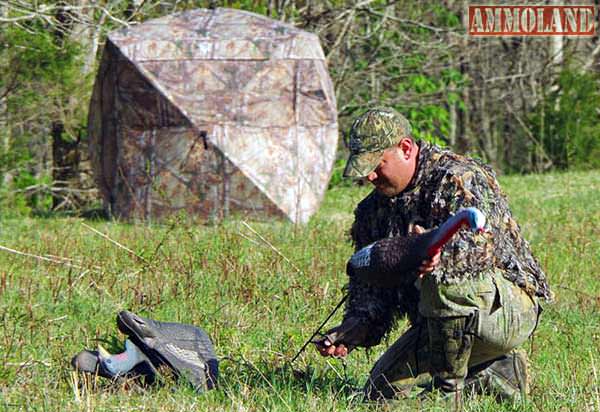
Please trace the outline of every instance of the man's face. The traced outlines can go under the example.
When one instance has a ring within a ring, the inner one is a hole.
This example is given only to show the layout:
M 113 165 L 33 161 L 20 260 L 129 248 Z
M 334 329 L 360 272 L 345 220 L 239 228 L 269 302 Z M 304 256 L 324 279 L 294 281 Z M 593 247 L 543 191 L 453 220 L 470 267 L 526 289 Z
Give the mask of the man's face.
M 394 146 L 384 151 L 380 159 L 378 166 L 370 173 L 366 177 L 369 182 L 373 184 L 379 193 L 387 197 L 392 197 L 402 192 L 409 184 L 415 171 L 415 165 L 414 156 L 407 155 L 400 146 Z

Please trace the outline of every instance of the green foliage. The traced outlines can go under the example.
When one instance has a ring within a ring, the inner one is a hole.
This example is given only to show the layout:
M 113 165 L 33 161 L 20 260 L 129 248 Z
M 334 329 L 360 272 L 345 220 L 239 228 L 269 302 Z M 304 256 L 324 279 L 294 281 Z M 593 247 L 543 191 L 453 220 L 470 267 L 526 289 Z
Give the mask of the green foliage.
M 449 104 L 457 104 L 459 108 L 464 106 L 460 95 L 455 89 L 451 90 L 451 85 L 460 85 L 464 83 L 463 75 L 457 70 L 450 68 L 442 71 L 440 77 L 432 76 L 417 72 L 414 74 L 400 79 L 394 84 L 394 88 L 391 92 L 397 94 L 408 94 L 416 96 L 423 96 L 424 100 L 433 95 L 446 95 L 447 104 L 410 102 L 406 104 L 402 103 L 391 105 L 400 113 L 407 117 L 411 124 L 414 137 L 443 147 L 447 146 L 447 138 L 450 128 Z M 341 156 L 335 163 L 329 187 L 344 186 L 352 186 L 352 181 L 348 179 L 343 179 L 342 174 L 345 166 L 346 156 Z M 414 54 L 404 62 L 408 66 L 418 66 L 422 64 L 425 56 Z M 363 70 L 360 65 L 367 65 L 366 61 L 359 60 L 355 64 L 356 70 Z M 357 108 L 349 117 L 351 118 L 360 114 L 364 108 Z M 382 93 L 384 98 L 388 96 L 389 90 Z M 341 132 L 347 134 L 347 129 Z
M 264 15 L 268 15 L 268 5 L 265 1 L 247 0 L 241 0 L 227 1 L 224 2 L 224 7 L 249 11 L 260 14 Z M 277 18 L 279 16 L 272 16 L 273 18 Z
M 72 267 L 0 251 L 0 312 L 1 316 L 0 409 L 42 411 L 110 411 L 137 410 L 165 412 L 187 410 L 214 411 L 342 411 L 353 410 L 448 411 L 442 401 L 399 400 L 383 405 L 364 404 L 359 393 L 373 363 L 404 329 L 403 323 L 392 337 L 370 351 L 354 350 L 345 362 L 323 359 L 311 347 L 291 366 L 287 362 L 341 298 L 346 281 L 345 264 L 352 251 L 347 234 L 355 205 L 369 190 L 355 187 L 328 190 L 323 207 L 307 226 L 301 227 L 284 222 L 248 222 L 269 244 L 263 241 L 239 221 L 229 220 L 217 226 L 205 226 L 174 219 L 163 225 L 140 225 L 69 218 L 32 219 L 0 217 L 0 245 L 39 256 L 69 257 Z M 600 360 L 596 349 L 600 330 L 599 303 L 600 283 L 596 274 L 600 271 L 600 175 L 599 171 L 503 178 L 501 184 L 510 197 L 512 210 L 545 270 L 556 296 L 556 304 L 546 305 L 534 339 L 523 345 L 529 354 L 533 378 L 531 398 L 519 403 L 497 403 L 490 395 L 466 399 L 464 410 L 474 412 L 545 411 L 598 411 L 598 392 L 596 373 Z M 219 389 L 199 396 L 186 385 L 167 380 L 165 386 L 142 389 L 130 384 L 122 385 L 99 378 L 85 381 L 70 372 L 69 358 L 84 348 L 95 348 L 99 342 L 115 352 L 122 347 L 123 336 L 116 330 L 115 315 L 122 308 L 162 320 L 198 324 L 212 336 L 218 356 L 222 359 Z M 87 229 L 84 222 L 145 258 L 149 264 Z M 341 310 L 326 327 L 334 326 L 341 318 Z
M 0 167 L 0 171 L 5 170 L 8 165 L 13 167 L 9 175 L 9 179 L 5 185 L 0 185 L 0 214 L 5 216 L 26 216 L 34 212 L 49 210 L 52 204 L 52 198 L 47 190 L 43 190 L 51 185 L 51 177 L 47 174 L 41 174 L 37 176 L 31 171 L 35 169 L 33 160 L 28 154 L 26 148 L 14 147 L 10 154 L 2 157 L 5 160 L 4 167 Z M 4 175 L 0 172 L 0 178 Z
M 376 105 L 392 106 L 407 117 L 411 122 L 415 137 L 421 139 L 445 146 L 450 128 L 449 105 L 457 105 L 460 109 L 463 105 L 460 89 L 466 84 L 460 71 L 447 64 L 448 56 L 444 56 L 444 60 L 431 64 L 429 50 L 410 46 L 411 41 L 427 42 L 434 40 L 437 34 L 431 30 L 409 22 L 399 30 L 382 29 L 377 35 L 369 32 L 381 22 L 372 16 L 363 16 L 360 21 L 359 31 L 363 42 L 352 53 L 352 72 L 363 74 L 351 90 L 340 90 L 338 101 L 342 101 L 347 109 L 340 113 L 342 128 L 347 129 L 354 117 L 370 107 Z M 455 24 L 458 17 L 446 8 L 436 4 L 428 5 L 421 8 L 400 8 L 415 22 L 427 21 L 432 16 L 445 24 Z M 335 79 L 338 75 L 337 68 L 333 65 L 330 69 Z M 385 9 L 381 8 L 381 15 L 385 14 Z M 424 69 L 430 65 L 432 69 Z
M 91 78 L 82 74 L 82 50 L 79 45 L 37 22 L 29 22 L 23 26 L 8 25 L 0 31 L 0 94 L 4 96 L 2 117 L 7 127 L 0 129 L 0 186 L 8 184 L 0 195 L 2 203 L 13 202 L 23 205 L 22 211 L 50 208 L 49 195 L 25 191 L 25 187 L 48 184 L 49 172 L 41 160 L 48 157 L 51 123 L 57 121 L 62 122 L 65 128 L 64 139 L 73 139 L 85 129 Z
M 329 181 L 329 188 L 338 187 L 349 187 L 353 185 L 353 179 L 348 179 L 343 177 L 343 172 L 345 168 L 347 160 L 347 156 L 344 156 L 337 159 L 334 164 L 330 180 Z
M 423 105 L 422 107 L 416 108 L 411 108 L 409 112 L 408 118 L 413 126 L 413 134 L 415 138 L 425 140 L 441 146 L 445 146 L 444 136 L 447 136 L 447 132 L 449 125 L 448 121 L 449 117 L 447 109 L 436 105 Z
M 63 39 L 58 43 L 55 35 L 43 27 L 34 24 L 26 28 L 17 26 L 9 26 L 0 32 L 0 88 L 7 94 L 7 108 L 13 116 L 24 110 L 39 109 L 42 104 L 51 111 L 48 115 L 55 114 L 52 105 L 71 96 L 75 88 L 80 86 L 81 73 L 79 56 L 81 51 L 76 43 Z
M 32 210 L 29 204 L 26 196 L 15 192 L 12 187 L 0 186 L 0 218 L 22 218 L 31 214 Z
M 560 74 L 556 90 L 551 91 L 539 105 L 534 113 L 530 117 L 531 130 L 538 137 L 545 152 L 551 159 L 555 167 L 560 169 L 577 168 L 600 168 L 600 73 L 583 73 L 575 70 L 567 69 Z
M 49 193 L 43 190 L 43 188 L 51 184 L 51 177 L 47 175 L 43 175 L 39 177 L 34 176 L 30 171 L 22 170 L 14 177 L 13 188 L 16 192 L 15 197 L 23 199 L 28 208 L 35 211 L 49 210 L 52 204 L 52 199 Z
M 457 104 L 462 107 L 461 95 L 450 87 L 464 84 L 464 79 L 459 71 L 455 69 L 445 69 L 437 76 L 430 76 L 420 73 L 409 76 L 405 81 L 396 85 L 397 92 L 409 93 L 424 97 L 425 102 L 421 104 L 397 105 L 396 108 L 407 116 L 413 127 L 413 133 L 416 138 L 425 140 L 434 143 L 443 147 L 447 145 L 447 138 L 450 128 L 449 104 Z M 434 95 L 446 95 L 447 104 L 441 104 L 436 102 L 426 103 L 427 97 Z M 414 63 L 417 64 L 422 60 L 415 55 Z
M 436 4 L 432 6 L 432 13 L 435 19 L 434 22 L 437 27 L 442 27 L 450 29 L 462 29 L 462 23 L 460 17 L 454 12 L 447 7 L 441 4 Z

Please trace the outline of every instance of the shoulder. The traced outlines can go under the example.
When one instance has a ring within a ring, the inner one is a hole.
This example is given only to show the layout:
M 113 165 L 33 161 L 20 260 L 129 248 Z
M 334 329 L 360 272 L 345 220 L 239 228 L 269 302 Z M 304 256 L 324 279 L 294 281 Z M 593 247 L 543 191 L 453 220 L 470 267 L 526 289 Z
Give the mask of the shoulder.
M 495 192 L 500 192 L 500 187 L 497 180 L 496 175 L 492 168 L 481 161 L 467 156 L 457 154 L 447 150 L 440 150 L 435 153 L 437 160 L 432 167 L 429 174 L 431 186 L 438 186 L 440 190 L 460 190 L 464 188 L 477 187 L 480 189 L 489 189 Z
M 428 172 L 427 181 L 424 185 L 427 189 L 422 200 L 428 205 L 430 214 L 437 219 L 445 219 L 448 213 L 464 207 L 477 207 L 482 210 L 488 211 L 494 208 L 494 204 L 504 204 L 505 200 L 493 170 L 482 162 L 476 159 L 454 153 L 447 150 L 442 150 L 438 159 Z

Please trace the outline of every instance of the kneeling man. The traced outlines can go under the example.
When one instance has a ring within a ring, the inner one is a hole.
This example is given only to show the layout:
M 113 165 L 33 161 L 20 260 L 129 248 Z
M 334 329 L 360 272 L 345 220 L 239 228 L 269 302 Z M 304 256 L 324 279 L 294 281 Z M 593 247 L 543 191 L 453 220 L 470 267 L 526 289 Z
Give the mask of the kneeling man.
M 349 271 L 348 297 L 343 322 L 328 332 L 316 345 L 323 356 L 346 356 L 353 348 L 376 346 L 400 317 L 408 316 L 411 326 L 381 357 L 372 369 L 364 390 L 366 398 L 374 400 L 407 395 L 419 375 L 429 373 L 432 377 L 432 388 L 457 397 L 465 390 L 493 393 L 500 398 L 514 399 L 527 393 L 528 381 L 526 353 L 516 348 L 530 337 L 537 325 L 541 300 L 551 300 L 552 296 L 545 276 L 513 217 L 493 171 L 480 161 L 459 155 L 431 144 L 413 139 L 409 122 L 392 109 L 372 109 L 358 117 L 352 125 L 349 143 L 351 154 L 344 172 L 345 177 L 366 178 L 375 188 L 357 207 L 351 234 L 357 251 L 383 239 L 407 237 L 437 227 L 462 208 L 476 207 L 487 217 L 486 231 L 480 234 L 461 229 L 440 252 L 409 272 L 400 267 L 391 287 L 356 277 Z M 387 249 L 380 259 L 393 261 L 402 250 Z

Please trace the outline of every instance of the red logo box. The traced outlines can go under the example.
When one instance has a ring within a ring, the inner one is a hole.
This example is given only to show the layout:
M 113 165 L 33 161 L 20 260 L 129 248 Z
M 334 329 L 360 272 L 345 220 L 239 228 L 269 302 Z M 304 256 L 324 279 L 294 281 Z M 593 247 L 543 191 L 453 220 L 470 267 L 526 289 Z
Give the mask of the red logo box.
M 563 5 L 559 6 L 537 5 L 526 6 L 520 5 L 470 5 L 468 9 L 468 33 L 472 36 L 594 36 L 596 32 L 596 23 L 597 19 L 595 5 Z

